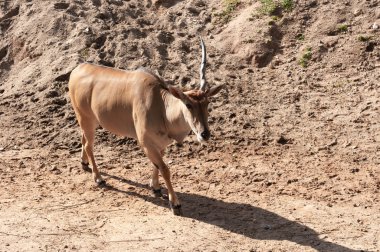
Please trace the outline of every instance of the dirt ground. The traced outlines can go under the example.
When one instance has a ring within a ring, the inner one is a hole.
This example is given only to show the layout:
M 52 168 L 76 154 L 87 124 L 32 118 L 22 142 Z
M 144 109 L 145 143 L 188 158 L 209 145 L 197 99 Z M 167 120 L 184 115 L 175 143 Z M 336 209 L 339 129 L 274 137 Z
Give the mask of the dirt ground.
M 264 13 L 261 1 L 172 0 L 168 1 L 76 0 L 50 1 L 4 0 L 0 5 L 0 251 L 380 251 L 380 50 L 380 4 L 376 1 L 294 1 L 290 11 L 280 6 L 272 14 Z M 184 215 L 180 217 L 172 214 L 166 200 L 153 197 L 148 186 L 153 167 L 134 140 L 118 137 L 98 128 L 94 154 L 108 186 L 100 188 L 96 186 L 90 173 L 81 169 L 79 129 L 67 93 L 67 83 L 70 72 L 79 63 L 85 61 L 125 69 L 143 66 L 156 70 L 168 83 L 188 89 L 198 86 L 200 61 L 199 34 L 205 41 L 208 52 L 207 76 L 211 86 L 225 82 L 227 88 L 212 100 L 209 122 L 213 136 L 206 146 L 198 144 L 193 134 L 188 135 L 182 147 L 172 144 L 167 149 L 165 160 L 170 167 L 174 187 L 181 201 Z

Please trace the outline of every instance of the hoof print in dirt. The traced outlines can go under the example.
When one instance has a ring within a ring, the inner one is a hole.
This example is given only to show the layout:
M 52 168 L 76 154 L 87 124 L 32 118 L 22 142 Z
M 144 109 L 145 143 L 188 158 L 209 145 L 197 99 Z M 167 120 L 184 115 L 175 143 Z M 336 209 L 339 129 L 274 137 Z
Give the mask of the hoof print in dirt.
M 171 208 L 174 215 L 178 216 L 182 216 L 183 214 L 182 210 L 181 205 L 174 205 L 169 201 L 170 208 Z

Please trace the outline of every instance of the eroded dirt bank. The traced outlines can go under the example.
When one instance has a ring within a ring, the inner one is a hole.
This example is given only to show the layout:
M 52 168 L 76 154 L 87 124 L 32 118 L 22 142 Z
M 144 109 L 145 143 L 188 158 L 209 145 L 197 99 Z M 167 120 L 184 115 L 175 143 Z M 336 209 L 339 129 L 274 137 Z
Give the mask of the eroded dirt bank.
M 379 31 L 380 19 L 379 4 L 375 1 L 294 1 L 290 11 L 281 6 L 270 16 L 263 11 L 260 1 L 228 1 L 239 4 L 227 6 L 224 1 L 119 1 L 115 0 L 69 1 L 15 1 L 1 2 L 0 23 L 0 251 L 161 251 L 380 251 L 379 156 L 380 148 Z M 100 129 L 97 134 L 96 159 L 110 187 L 97 189 L 88 173 L 82 171 L 79 161 L 80 144 L 78 127 L 67 94 L 67 82 L 70 71 L 80 62 L 86 61 L 126 69 L 145 66 L 158 71 L 169 83 L 187 88 L 198 86 L 198 70 L 200 61 L 199 34 L 204 38 L 208 51 L 207 76 L 211 85 L 226 83 L 227 89 L 213 99 L 210 120 L 213 140 L 206 146 L 200 146 L 193 135 L 189 136 L 182 147 L 169 146 L 165 159 L 171 168 L 175 188 L 183 204 L 184 217 L 173 217 L 166 202 L 152 197 L 147 186 L 153 168 L 134 140 L 116 137 Z

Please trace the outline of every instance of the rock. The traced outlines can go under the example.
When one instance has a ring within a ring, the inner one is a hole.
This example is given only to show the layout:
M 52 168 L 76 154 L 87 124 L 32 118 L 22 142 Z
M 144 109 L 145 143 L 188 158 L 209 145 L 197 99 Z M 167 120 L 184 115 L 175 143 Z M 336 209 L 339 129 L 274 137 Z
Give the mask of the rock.
M 159 42 L 167 44 L 173 42 L 174 40 L 174 38 L 170 33 L 161 31 L 157 34 L 157 38 Z
M 58 104 L 56 105 L 63 106 L 67 104 L 67 103 L 66 99 L 63 97 L 57 97 L 53 99 L 52 102 L 54 104 Z
M 60 171 L 56 165 L 52 165 L 50 169 L 51 172 L 55 174 L 57 174 L 57 175 L 62 173 L 61 170 Z
M 352 173 L 356 173 L 360 171 L 360 169 L 358 168 L 353 168 L 349 171 Z
M 71 72 L 66 72 L 68 73 L 62 73 L 58 75 L 55 79 L 56 81 L 60 81 L 67 82 L 69 79 Z
M 172 6 L 177 2 L 173 0 L 153 0 L 152 2 L 153 6 L 157 8 L 161 6 L 166 8 L 170 8 Z
M 282 145 L 290 143 L 290 140 L 285 138 L 284 136 L 280 136 L 280 137 L 277 141 L 277 143 L 282 144 Z
M 22 161 L 20 161 L 19 164 L 19 168 L 26 168 L 26 166 L 24 162 Z
M 45 94 L 46 99 L 47 98 L 52 98 L 60 96 L 59 95 L 59 93 L 55 90 L 51 90 L 49 91 Z
M 363 14 L 363 13 L 362 9 L 355 9 L 353 12 L 354 16 L 356 17 L 362 14 Z

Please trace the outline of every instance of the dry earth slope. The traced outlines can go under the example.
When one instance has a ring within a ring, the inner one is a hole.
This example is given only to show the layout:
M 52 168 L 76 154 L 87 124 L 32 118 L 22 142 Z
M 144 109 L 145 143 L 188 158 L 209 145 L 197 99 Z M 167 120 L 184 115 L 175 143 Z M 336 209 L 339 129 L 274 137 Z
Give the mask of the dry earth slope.
M 275 1 L 280 4 L 272 11 L 267 4 L 273 1 L 203 0 L 63 0 L 59 1 L 3 0 L 0 6 L 0 251 L 66 251 L 70 250 L 97 251 L 380 251 L 380 110 L 380 28 L 380 2 L 365 0 L 351 0 Z M 114 136 L 100 129 L 97 134 L 96 157 L 110 187 L 101 189 L 93 186 L 90 175 L 81 170 L 79 163 L 80 145 L 78 127 L 67 93 L 67 83 L 70 72 L 78 64 L 85 61 L 125 69 L 132 69 L 143 66 L 156 70 L 171 84 L 191 88 L 197 86 L 200 52 L 198 35 L 204 38 L 208 52 L 207 76 L 211 85 L 225 83 L 228 88 L 212 100 L 210 122 L 213 138 L 207 146 L 199 146 L 190 135 L 182 148 L 170 145 L 165 158 L 172 170 L 173 180 L 184 208 L 184 217 L 173 217 L 165 202 L 151 197 L 147 185 L 152 167 L 134 140 Z M 279 3 L 290 3 L 289 9 Z

